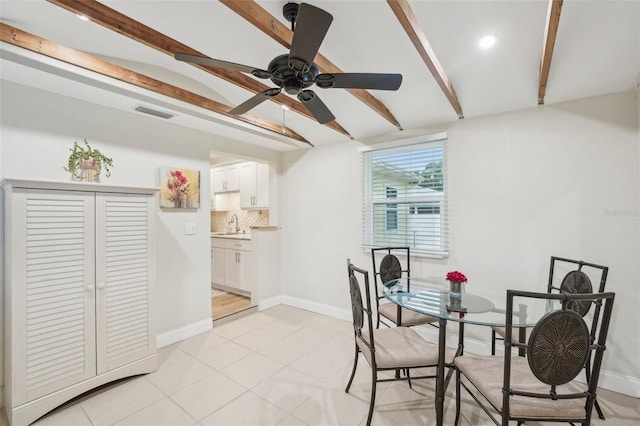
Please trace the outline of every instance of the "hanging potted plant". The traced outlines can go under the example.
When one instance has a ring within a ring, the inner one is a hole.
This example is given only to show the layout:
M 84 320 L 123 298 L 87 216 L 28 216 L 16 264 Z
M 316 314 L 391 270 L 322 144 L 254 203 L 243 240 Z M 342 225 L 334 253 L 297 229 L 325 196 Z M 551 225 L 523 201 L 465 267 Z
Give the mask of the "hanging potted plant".
M 76 141 L 73 148 L 68 149 L 72 152 L 69 157 L 67 167 L 64 167 L 64 170 L 71 173 L 73 180 L 92 182 L 100 182 L 100 176 L 103 166 L 105 170 L 107 178 L 111 176 L 110 169 L 113 165 L 112 158 L 106 156 L 97 149 L 92 148 L 85 138 L 83 147 Z

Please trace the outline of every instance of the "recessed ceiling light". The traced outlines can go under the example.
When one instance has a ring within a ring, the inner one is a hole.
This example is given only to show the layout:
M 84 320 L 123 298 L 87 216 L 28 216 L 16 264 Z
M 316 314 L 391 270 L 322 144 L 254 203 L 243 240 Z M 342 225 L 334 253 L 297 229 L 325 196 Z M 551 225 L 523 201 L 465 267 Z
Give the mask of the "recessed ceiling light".
M 479 47 L 483 49 L 487 49 L 493 46 L 496 42 L 496 37 L 493 35 L 486 35 L 479 40 L 478 45 Z
M 85 15 L 80 14 L 76 14 L 76 17 L 81 20 L 84 21 L 89 21 L 89 18 Z

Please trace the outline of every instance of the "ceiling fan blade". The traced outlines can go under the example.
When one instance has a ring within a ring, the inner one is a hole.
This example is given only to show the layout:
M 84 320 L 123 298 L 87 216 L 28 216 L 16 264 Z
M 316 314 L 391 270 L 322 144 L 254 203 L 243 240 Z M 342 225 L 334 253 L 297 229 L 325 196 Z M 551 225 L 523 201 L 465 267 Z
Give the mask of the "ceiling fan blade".
M 320 124 L 324 124 L 335 120 L 335 117 L 322 101 L 313 91 L 309 90 L 305 90 L 300 92 L 297 96 L 300 102 L 313 114 L 316 119 Z
M 262 70 L 254 67 L 205 57 L 181 53 L 175 53 L 175 59 L 181 61 L 219 68 L 232 71 L 237 71 L 254 75 L 259 78 L 268 78 L 272 75 L 268 71 Z
M 316 77 L 316 85 L 321 88 L 335 88 L 358 89 L 389 90 L 393 91 L 398 90 L 402 82 L 402 74 L 364 73 L 336 73 L 334 74 L 321 74 Z
M 289 56 L 289 67 L 296 71 L 305 72 L 313 63 L 315 57 L 326 34 L 333 19 L 332 15 L 321 9 L 305 3 L 301 3 L 299 7 L 295 23 L 294 33 Z
M 279 88 L 270 88 L 257 94 L 251 98 L 229 111 L 230 114 L 235 115 L 241 115 L 245 113 L 253 108 L 257 106 L 269 98 L 275 96 L 280 93 L 281 89 Z

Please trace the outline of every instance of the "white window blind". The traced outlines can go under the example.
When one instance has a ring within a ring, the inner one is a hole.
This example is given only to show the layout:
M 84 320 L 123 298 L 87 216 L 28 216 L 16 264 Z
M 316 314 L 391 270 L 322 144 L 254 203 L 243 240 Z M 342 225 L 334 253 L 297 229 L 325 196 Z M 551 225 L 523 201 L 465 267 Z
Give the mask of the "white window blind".
M 412 252 L 441 257 L 448 255 L 448 232 L 446 194 L 446 146 L 443 140 L 400 147 L 367 151 L 362 154 L 363 166 L 363 234 L 365 247 L 410 247 Z

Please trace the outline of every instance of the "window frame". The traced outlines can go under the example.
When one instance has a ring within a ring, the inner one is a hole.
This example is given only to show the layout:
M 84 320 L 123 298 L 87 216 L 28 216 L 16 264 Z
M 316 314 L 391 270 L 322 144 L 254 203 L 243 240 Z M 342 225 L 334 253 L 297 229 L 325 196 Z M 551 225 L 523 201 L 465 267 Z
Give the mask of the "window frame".
M 379 144 L 361 148 L 362 176 L 362 246 L 364 250 L 386 245 L 375 244 L 376 232 L 376 223 L 374 219 L 376 206 L 389 205 L 388 196 L 382 199 L 374 196 L 373 181 L 373 161 L 376 152 L 385 150 L 390 153 L 409 152 L 442 146 L 442 175 L 443 183 L 441 196 L 433 194 L 418 196 L 413 196 L 397 192 L 394 201 L 396 209 L 406 208 L 406 218 L 417 218 L 421 216 L 438 215 L 438 222 L 433 229 L 429 227 L 429 231 L 437 230 L 438 234 L 437 239 L 438 247 L 428 248 L 411 247 L 416 245 L 415 236 L 415 230 L 405 226 L 405 241 L 411 241 L 410 232 L 414 233 L 413 244 L 407 243 L 411 249 L 412 256 L 438 258 L 446 258 L 449 254 L 449 231 L 447 173 L 447 137 L 445 132 L 434 135 L 425 136 L 409 140 Z M 389 207 L 384 207 L 384 232 L 390 234 L 395 233 L 400 235 L 404 232 L 400 229 L 398 215 L 396 220 L 397 230 L 389 230 L 387 212 Z M 398 190 L 397 186 L 390 182 L 383 182 L 386 196 L 389 188 L 393 187 Z M 432 213 L 420 213 L 421 208 L 433 209 Z M 428 235 L 423 242 L 428 244 Z M 397 215 L 401 214 L 399 209 L 395 211 Z M 437 207 L 432 204 L 437 203 Z M 395 246 L 399 244 L 389 244 Z

